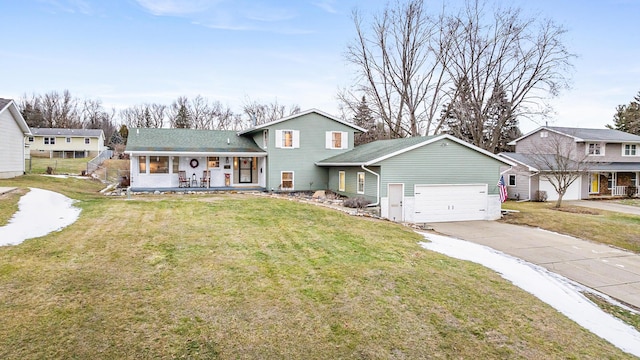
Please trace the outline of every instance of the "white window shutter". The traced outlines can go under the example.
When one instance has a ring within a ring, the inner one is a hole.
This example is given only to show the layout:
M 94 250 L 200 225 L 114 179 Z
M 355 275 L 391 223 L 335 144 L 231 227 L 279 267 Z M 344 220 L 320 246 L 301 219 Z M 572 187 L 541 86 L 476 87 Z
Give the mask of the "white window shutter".
M 275 135 L 275 147 L 277 148 L 281 148 L 282 146 L 282 130 L 276 130 Z
M 299 148 L 300 146 L 300 132 L 297 130 L 293 130 L 293 148 Z
M 341 137 L 341 149 L 348 149 L 349 136 L 348 132 L 342 132 Z
M 332 132 L 330 131 L 328 131 L 324 134 L 326 134 L 325 139 L 326 139 L 325 143 L 326 149 L 332 149 Z

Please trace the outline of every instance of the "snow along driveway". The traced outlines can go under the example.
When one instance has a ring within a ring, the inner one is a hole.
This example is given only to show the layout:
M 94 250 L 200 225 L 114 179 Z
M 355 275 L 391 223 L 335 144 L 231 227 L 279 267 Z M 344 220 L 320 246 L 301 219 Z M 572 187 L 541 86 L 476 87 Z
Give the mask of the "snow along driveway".
M 580 291 L 593 291 L 560 275 L 551 272 L 541 267 L 485 246 L 449 237 L 428 233 L 422 233 L 428 242 L 419 243 L 422 247 L 454 258 L 471 261 L 480 264 L 497 272 L 504 278 L 553 307 L 583 327 L 624 351 L 640 357 L 640 332 L 611 315 L 603 311 L 596 305 L 584 296 Z
M 65 227 L 70 225 L 76 221 L 79 216 L 81 210 L 73 205 L 74 200 L 55 192 L 31 187 L 29 192 L 20 198 L 18 205 L 19 209 L 9 221 L 7 225 L 0 228 L 0 246 L 5 245 L 16 245 L 28 239 L 44 236 L 51 232 L 60 230 Z

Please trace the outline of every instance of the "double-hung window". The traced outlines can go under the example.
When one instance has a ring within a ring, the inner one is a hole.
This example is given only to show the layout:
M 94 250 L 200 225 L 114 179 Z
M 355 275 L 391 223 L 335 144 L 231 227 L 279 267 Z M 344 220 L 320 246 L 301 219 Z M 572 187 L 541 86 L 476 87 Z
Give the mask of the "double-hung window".
M 601 143 L 588 143 L 587 146 L 588 155 L 595 156 L 600 156 L 604 155 L 604 148 L 603 148 Z
M 282 171 L 281 174 L 281 190 L 293 190 L 294 188 L 294 173 L 291 171 Z
M 638 154 L 636 144 L 624 144 L 623 149 L 623 156 L 635 156 Z
M 508 186 L 515 187 L 516 185 L 516 175 L 514 174 L 509 174 L 508 177 Z
M 90 138 L 85 138 L 84 141 L 85 144 L 90 144 Z
M 364 194 L 365 190 L 365 173 L 363 172 L 358 172 L 357 175 L 357 193 L 360 194 Z
M 300 147 L 300 135 L 298 130 L 276 130 L 276 134 L 275 145 L 276 148 L 289 148 L 291 149 Z
M 339 171 L 339 178 L 338 191 L 345 191 L 345 189 L 346 179 L 345 181 L 346 176 L 345 171 Z
M 44 144 L 47 145 L 55 145 L 55 137 L 44 137 Z
M 328 131 L 326 134 L 326 149 L 348 149 L 348 132 Z

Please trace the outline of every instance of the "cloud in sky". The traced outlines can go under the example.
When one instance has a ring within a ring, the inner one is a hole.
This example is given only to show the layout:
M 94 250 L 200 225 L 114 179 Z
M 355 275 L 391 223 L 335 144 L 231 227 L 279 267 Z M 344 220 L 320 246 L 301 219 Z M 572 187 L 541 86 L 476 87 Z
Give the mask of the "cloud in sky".
M 47 5 L 55 12 L 80 13 L 86 15 L 90 15 L 94 13 L 94 10 L 91 5 L 87 1 L 83 0 L 39 0 L 40 3 Z

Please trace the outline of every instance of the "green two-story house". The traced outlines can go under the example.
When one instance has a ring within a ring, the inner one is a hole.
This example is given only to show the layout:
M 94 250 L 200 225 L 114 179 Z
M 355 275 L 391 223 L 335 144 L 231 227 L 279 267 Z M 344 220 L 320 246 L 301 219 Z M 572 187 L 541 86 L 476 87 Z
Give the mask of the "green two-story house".
M 313 109 L 238 132 L 226 131 L 182 129 L 130 129 L 126 151 L 131 157 L 130 185 L 133 191 L 170 190 L 177 188 L 253 189 L 271 191 L 298 191 L 329 190 L 350 197 L 365 197 L 375 206 L 379 206 L 381 215 L 394 221 L 425 222 L 460 220 L 489 220 L 501 217 L 498 183 L 502 169 L 513 164 L 488 152 L 449 135 L 381 140 L 354 148 L 354 134 L 365 130 L 321 111 Z

